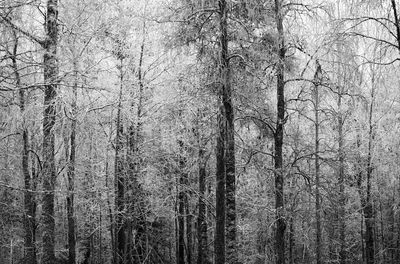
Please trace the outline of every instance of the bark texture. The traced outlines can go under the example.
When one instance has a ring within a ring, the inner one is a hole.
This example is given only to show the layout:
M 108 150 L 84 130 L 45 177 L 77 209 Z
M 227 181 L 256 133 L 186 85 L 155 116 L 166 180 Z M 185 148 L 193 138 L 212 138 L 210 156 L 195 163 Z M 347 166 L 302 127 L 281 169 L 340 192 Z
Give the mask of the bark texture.
M 234 126 L 234 113 L 232 95 L 230 75 L 229 53 L 228 46 L 228 9 L 226 0 L 219 0 L 219 19 L 220 41 L 220 54 L 219 69 L 223 112 L 219 113 L 223 116 L 224 127 L 225 125 L 224 132 L 225 149 L 224 147 L 225 173 L 226 211 L 226 262 L 230 264 L 236 264 L 238 260 L 237 243 L 236 238 L 237 234 L 236 219 L 236 190 L 235 157 Z
M 284 186 L 283 163 L 282 146 L 283 148 L 283 134 L 285 119 L 285 108 L 284 85 L 285 87 L 284 78 L 284 66 L 286 54 L 283 27 L 282 0 L 275 0 L 275 13 L 278 36 L 278 60 L 276 72 L 277 76 L 277 120 L 274 138 L 275 144 L 275 151 L 274 155 L 275 163 L 275 198 L 276 220 L 276 232 L 275 236 L 276 264 L 285 264 L 285 234 L 286 224 L 284 214 Z
M 68 232 L 68 247 L 69 255 L 68 260 L 69 264 L 76 264 L 76 251 L 75 253 L 76 245 L 75 225 L 74 210 L 74 199 L 75 171 L 76 149 L 76 127 L 77 123 L 76 119 L 77 111 L 77 97 L 78 75 L 78 65 L 76 61 L 74 63 L 74 78 L 73 91 L 72 112 L 71 129 L 69 141 L 70 147 L 70 153 L 69 157 L 67 174 L 68 180 L 67 210 Z
M 44 67 L 44 107 L 43 130 L 43 188 L 45 192 L 43 196 L 43 203 L 42 207 L 43 211 L 43 231 L 42 235 L 43 249 L 42 264 L 54 264 L 55 260 L 55 229 L 54 206 L 54 188 L 56 177 L 54 146 L 55 142 L 54 126 L 56 121 L 56 117 L 57 77 L 58 73 L 57 56 L 58 24 L 57 25 L 58 9 L 58 0 L 47 0 L 46 30 L 46 38 L 44 44 L 45 51 L 43 63 Z
M 314 97 L 315 123 L 315 199 L 316 221 L 316 260 L 317 264 L 323 264 L 321 253 L 322 253 L 321 236 L 321 215 L 320 194 L 320 170 L 319 151 L 320 153 L 319 146 L 320 148 L 319 142 L 320 138 L 319 137 L 319 127 L 320 123 L 319 118 L 319 82 L 321 81 L 322 75 L 321 77 L 322 71 L 321 66 L 317 60 L 317 67 L 314 78 L 315 83 L 314 88 L 314 93 L 315 99 Z
M 216 150 L 216 211 L 216 219 L 215 238 L 214 242 L 215 262 L 217 264 L 225 264 L 225 171 L 224 148 L 225 144 L 224 142 L 225 126 L 223 120 L 223 109 L 220 105 L 220 112 L 218 116 L 218 130 Z
M 339 206 L 338 219 L 339 225 L 338 229 L 339 233 L 339 247 L 340 245 L 339 254 L 339 264 L 346 264 L 346 252 L 345 229 L 345 207 L 346 203 L 345 198 L 345 192 L 344 169 L 344 141 L 343 126 L 342 103 L 342 98 L 343 88 L 339 87 L 340 90 L 338 94 L 338 106 L 339 110 L 337 119 L 338 125 L 338 151 L 339 167 L 338 171 L 339 195 Z
M 198 253 L 197 264 L 209 264 L 208 257 L 208 248 L 207 243 L 208 239 L 207 232 L 206 209 L 205 197 L 206 189 L 206 171 L 205 150 L 203 145 L 200 141 L 199 146 L 199 150 L 198 154 L 199 164 L 199 196 L 198 205 L 199 203 L 198 214 L 197 232 L 198 240 Z
M 29 133 L 25 123 L 23 123 L 22 134 L 23 145 L 21 162 L 25 188 L 24 195 L 24 229 L 25 233 L 24 240 L 25 253 L 24 260 L 27 264 L 36 264 L 36 219 L 36 205 L 34 193 L 34 173 L 31 174 L 29 170 Z M 19 71 L 17 62 L 18 46 L 18 37 L 16 31 L 13 29 L 14 43 L 11 60 L 16 82 L 16 86 L 19 90 L 19 105 L 21 114 L 24 120 L 26 105 L 26 97 L 24 89 L 21 89 L 21 77 Z
M 116 195 L 115 204 L 116 202 L 116 230 L 114 233 L 116 237 L 115 241 L 116 245 L 115 247 L 117 251 L 116 258 L 114 261 L 117 264 L 124 263 L 125 255 L 125 216 L 124 212 L 125 196 L 125 182 L 123 160 L 123 139 L 122 110 L 122 99 L 123 83 L 124 79 L 123 74 L 123 59 L 120 59 L 120 87 L 119 100 L 117 114 L 116 127 L 115 150 L 115 167 L 114 174 L 115 172 Z

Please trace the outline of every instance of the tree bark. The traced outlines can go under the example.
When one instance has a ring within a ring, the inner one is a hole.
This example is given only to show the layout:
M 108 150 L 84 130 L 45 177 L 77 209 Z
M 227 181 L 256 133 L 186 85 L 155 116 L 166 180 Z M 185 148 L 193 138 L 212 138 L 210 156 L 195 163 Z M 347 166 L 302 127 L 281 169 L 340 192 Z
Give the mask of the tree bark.
M 285 87 L 284 78 L 284 65 L 286 53 L 284 38 L 283 24 L 282 1 L 280 0 L 275 0 L 275 15 L 278 34 L 278 59 L 276 72 L 277 78 L 277 119 L 276 128 L 274 136 L 275 146 L 275 151 L 274 155 L 275 163 L 275 198 L 276 220 L 277 226 L 275 236 L 276 264 L 285 264 L 285 232 L 286 226 L 284 212 L 284 192 L 283 157 L 282 151 L 283 143 L 283 134 L 285 119 L 285 108 L 284 85 Z
M 339 223 L 339 242 L 340 246 L 339 257 L 339 264 L 346 264 L 346 254 L 345 231 L 345 197 L 344 164 L 344 140 L 343 127 L 342 104 L 342 88 L 339 88 L 340 90 L 338 94 L 338 106 L 339 110 L 337 119 L 338 125 L 338 145 L 339 167 L 339 173 L 338 177 L 339 189 L 339 213 L 338 217 Z
M 70 154 L 69 158 L 67 171 L 68 183 L 67 208 L 68 234 L 68 247 L 69 255 L 68 260 L 69 264 L 76 264 L 76 239 L 75 228 L 74 205 L 75 165 L 76 155 L 76 130 L 77 120 L 76 122 L 77 114 L 77 97 L 78 75 L 78 64 L 76 60 L 78 59 L 74 58 L 74 79 L 73 90 L 72 113 L 70 141 Z
M 25 210 L 24 219 L 24 227 L 25 235 L 24 240 L 25 252 L 24 261 L 28 264 L 36 264 L 36 247 L 35 243 L 36 237 L 36 205 L 34 193 L 33 174 L 31 175 L 29 169 L 29 133 L 25 123 L 23 123 L 22 134 L 23 145 L 22 154 L 22 170 L 24 181 L 24 212 Z M 12 54 L 12 65 L 15 77 L 17 90 L 19 88 L 20 111 L 24 121 L 25 119 L 26 99 L 24 89 L 21 89 L 21 79 L 17 64 L 18 44 L 18 37 L 16 31 L 13 29 L 14 44 Z
M 123 60 L 121 57 L 120 62 L 120 87 L 118 107 L 117 113 L 116 128 L 115 153 L 115 172 L 116 194 L 116 227 L 116 231 L 113 233 L 116 234 L 116 240 L 115 238 L 117 252 L 116 257 L 114 261 L 116 264 L 120 264 L 124 262 L 125 256 L 125 228 L 124 221 L 125 187 L 125 182 L 123 160 L 123 136 L 122 113 L 122 96 L 124 76 L 123 75 Z
M 185 199 L 186 219 L 186 258 L 187 264 L 192 264 L 192 216 L 190 212 L 190 206 L 189 202 L 190 198 L 189 192 L 190 191 L 186 190 L 185 195 Z M 189 188 L 189 184 L 187 175 L 186 174 L 185 184 L 187 189 Z
M 208 239 L 207 234 L 206 208 L 205 198 L 206 188 L 206 171 L 205 150 L 199 134 L 199 149 L 198 153 L 199 165 L 199 199 L 198 204 L 199 202 L 198 215 L 197 233 L 198 241 L 198 253 L 197 264 L 209 264 L 208 257 L 208 248 L 207 243 Z
M 129 134 L 129 139 L 130 159 L 129 164 L 132 177 L 130 187 L 133 191 L 133 196 L 130 202 L 134 209 L 132 212 L 135 218 L 135 225 L 131 225 L 136 231 L 135 244 L 132 249 L 129 250 L 135 252 L 135 256 L 133 258 L 136 263 L 142 263 L 146 253 L 146 243 L 145 239 L 146 233 L 146 215 L 143 202 L 144 200 L 142 189 L 138 182 L 138 178 L 141 170 L 142 163 L 140 151 L 140 147 L 142 143 L 142 118 L 143 110 L 144 90 L 143 73 L 142 71 L 145 45 L 146 27 L 146 23 L 143 21 L 143 37 L 140 49 L 137 77 L 138 81 L 138 101 L 136 109 L 136 124 L 131 124 Z
M 373 168 L 372 165 L 372 146 L 374 138 L 373 114 L 374 106 L 374 101 L 375 93 L 374 88 L 372 88 L 371 95 L 371 101 L 369 109 L 369 119 L 368 117 L 369 122 L 368 149 L 367 159 L 366 178 L 367 182 L 366 191 L 365 206 L 363 210 L 364 214 L 365 222 L 365 226 L 366 230 L 365 235 L 366 256 L 367 264 L 374 264 L 374 258 L 375 254 L 374 249 L 374 236 L 373 231 L 375 227 L 374 218 L 374 211 L 371 199 L 371 180 Z
M 43 217 L 43 231 L 42 235 L 43 249 L 42 264 L 53 264 L 55 261 L 55 229 L 54 206 L 54 189 L 56 178 L 55 157 L 54 148 L 55 140 L 54 127 L 56 120 L 56 114 L 57 80 L 58 71 L 57 58 L 58 22 L 57 23 L 58 9 L 58 0 L 47 0 L 46 30 L 46 39 L 44 44 L 45 52 L 43 61 L 44 69 L 44 107 L 43 130 L 43 187 L 45 192 L 43 195 Z
M 214 244 L 215 260 L 215 264 L 225 264 L 225 167 L 224 150 L 225 146 L 224 139 L 225 129 L 225 125 L 223 121 L 223 113 L 224 111 L 222 106 L 220 106 L 220 111 L 218 117 L 218 131 L 216 147 L 216 208 L 216 223 Z
M 315 186 L 315 199 L 316 221 L 316 260 L 317 264 L 322 264 L 321 251 L 321 216 L 320 195 L 320 172 L 319 151 L 320 153 L 319 146 L 319 106 L 319 93 L 318 89 L 321 78 L 322 71 L 321 66 L 317 60 L 317 67 L 314 79 L 315 80 L 314 91 L 315 123 Z
M 184 183 L 183 172 L 179 170 L 179 181 L 178 190 L 179 188 L 178 197 L 178 251 L 177 264 L 185 264 L 185 233 L 184 228 L 185 222 L 184 224 L 185 194 L 183 189 Z
M 220 41 L 220 55 L 219 68 L 221 87 L 221 91 L 223 110 L 220 114 L 223 116 L 223 121 L 225 124 L 224 133 L 225 149 L 224 147 L 225 173 L 226 213 L 226 262 L 230 264 L 236 264 L 238 260 L 237 244 L 236 240 L 237 233 L 236 228 L 236 191 L 235 158 L 234 124 L 234 112 L 231 87 L 228 42 L 228 13 L 227 2 L 224 0 L 219 0 L 219 19 Z

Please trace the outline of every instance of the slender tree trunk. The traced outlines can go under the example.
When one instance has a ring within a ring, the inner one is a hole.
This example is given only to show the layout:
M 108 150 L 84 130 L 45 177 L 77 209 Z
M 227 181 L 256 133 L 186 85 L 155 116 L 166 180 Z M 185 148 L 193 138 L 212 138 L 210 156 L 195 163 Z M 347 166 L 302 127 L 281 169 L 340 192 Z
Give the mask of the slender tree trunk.
M 396 249 L 397 253 L 396 256 L 397 263 L 399 263 L 400 261 L 400 213 L 397 213 L 397 245 Z M 400 175 L 398 175 L 397 178 L 398 183 L 397 190 L 397 195 L 399 195 L 400 193 Z M 398 207 L 399 205 L 399 200 L 397 203 Z
M 238 261 L 238 255 L 236 238 L 237 234 L 236 219 L 236 190 L 235 157 L 234 124 L 234 114 L 233 103 L 230 79 L 230 72 L 228 42 L 228 25 L 227 21 L 228 17 L 228 10 L 226 0 L 219 0 L 219 13 L 220 47 L 220 58 L 219 67 L 222 98 L 222 102 L 224 110 L 222 114 L 225 124 L 225 150 L 225 170 L 226 214 L 226 262 L 229 264 L 236 264 Z
M 366 203 L 363 212 L 364 212 L 366 233 L 365 234 L 366 256 L 367 264 L 374 264 L 374 258 L 375 254 L 374 249 L 374 236 L 373 232 L 375 224 L 374 223 L 374 211 L 371 199 L 371 180 L 373 168 L 372 165 L 372 145 L 374 138 L 374 130 L 372 121 L 373 117 L 374 95 L 374 88 L 372 88 L 371 97 L 371 102 L 369 112 L 369 129 L 368 152 L 367 158 L 366 181 L 367 179 L 366 200 L 365 198 Z
M 112 251 L 112 256 L 113 264 L 116 264 L 117 254 L 115 239 L 115 233 L 114 231 L 116 230 L 115 225 L 115 219 L 113 216 L 113 207 L 111 202 L 109 180 L 110 182 L 109 175 L 109 150 L 107 146 L 106 156 L 105 167 L 105 173 L 106 173 L 105 177 L 105 181 L 107 192 L 107 200 L 108 212 L 108 216 L 110 223 L 109 229 L 110 233 L 110 243 L 110 247 Z
M 315 186 L 315 199 L 316 221 L 316 258 L 317 264 L 322 264 L 321 251 L 322 251 L 321 238 L 321 217 L 320 194 L 320 177 L 319 146 L 319 97 L 318 83 L 321 79 L 322 70 L 320 65 L 317 60 L 317 69 L 314 78 L 316 82 L 314 86 L 314 92 L 315 100 L 314 98 L 315 114 Z
M 78 64 L 75 58 L 74 65 L 74 79 L 73 90 L 72 113 L 70 141 L 70 153 L 67 170 L 68 182 L 67 210 L 68 230 L 68 244 L 69 256 L 68 260 L 69 264 L 76 264 L 76 252 L 75 254 L 76 247 L 76 243 L 74 207 L 74 199 L 75 171 L 76 149 L 76 130 L 77 120 L 76 122 L 77 114 L 77 97 L 78 75 Z
M 42 236 L 43 248 L 42 264 L 54 264 L 55 260 L 55 228 L 54 205 L 54 189 L 56 178 L 55 157 L 54 148 L 55 140 L 54 127 L 56 120 L 57 77 L 58 73 L 57 57 L 58 24 L 57 20 L 58 10 L 58 0 L 47 0 L 46 33 L 44 61 L 44 107 L 43 130 L 43 185 L 44 191 L 42 208 L 43 214 L 42 218 L 43 222 Z
M 199 202 L 198 217 L 198 229 L 197 233 L 198 239 L 198 253 L 197 264 L 209 264 L 208 257 L 208 248 L 207 244 L 208 240 L 207 233 L 206 208 L 205 198 L 206 186 L 206 171 L 205 150 L 203 144 L 199 138 L 199 150 L 198 154 L 199 164 L 199 199 L 198 204 Z
M 124 76 L 123 75 L 123 59 L 120 59 L 120 87 L 118 107 L 117 114 L 116 130 L 115 151 L 115 172 L 116 194 L 116 231 L 114 232 L 116 235 L 116 244 L 117 252 L 116 256 L 117 258 L 114 262 L 117 264 L 123 263 L 125 256 L 125 229 L 124 220 L 125 190 L 125 181 L 123 161 L 123 138 L 122 111 L 122 96 Z
M 345 198 L 344 165 L 344 140 L 343 127 L 342 104 L 342 92 L 340 89 L 339 93 L 338 102 L 339 111 L 338 116 L 338 141 L 339 149 L 338 147 L 339 163 L 339 173 L 338 177 L 339 185 L 339 213 L 338 217 L 339 221 L 339 245 L 340 243 L 339 260 L 340 264 L 346 264 L 346 254 L 345 231 Z
M 136 253 L 135 262 L 140 264 L 144 260 L 147 250 L 145 238 L 146 236 L 146 214 L 144 206 L 144 199 L 141 187 L 138 183 L 138 179 L 142 164 L 140 149 L 142 143 L 142 120 L 143 108 L 144 92 L 143 71 L 142 73 L 144 55 L 146 30 L 146 23 L 143 21 L 143 37 L 140 49 L 139 61 L 137 78 L 139 87 L 138 94 L 138 102 L 136 110 L 136 124 L 131 126 L 130 137 L 131 158 L 132 158 L 130 166 L 132 166 L 131 170 L 133 174 L 133 187 L 135 195 L 132 202 L 135 207 L 136 221 L 136 226 L 132 226 L 136 231 L 136 235 L 134 248 Z
M 36 231 L 36 205 L 35 198 L 33 193 L 34 189 L 33 182 L 33 175 L 31 176 L 29 169 L 29 135 L 28 130 L 23 122 L 22 135 L 23 142 L 22 159 L 22 170 L 24 178 L 24 185 L 25 189 L 24 196 L 24 209 L 25 213 L 24 218 L 24 225 L 25 235 L 24 239 L 25 253 L 24 261 L 28 264 L 36 264 L 36 247 L 35 243 Z M 24 91 L 21 87 L 21 78 L 19 72 L 17 63 L 18 45 L 18 37 L 14 29 L 13 31 L 14 39 L 14 44 L 12 54 L 12 65 L 15 77 L 17 90 L 19 88 L 20 111 L 24 121 L 25 119 L 26 100 Z
M 189 197 L 188 193 L 186 193 L 185 198 L 186 219 L 186 258 L 187 264 L 192 264 L 192 221 L 192 217 L 190 211 Z M 188 184 L 187 187 L 189 187 Z
M 185 198 L 185 194 L 183 189 L 184 183 L 183 172 L 179 170 L 179 184 L 178 189 L 179 187 L 178 200 L 178 253 L 177 264 L 185 264 L 185 234 L 184 225 L 185 225 L 184 221 Z M 182 166 L 180 166 L 181 168 L 182 170 Z
M 365 253 L 366 264 L 375 264 L 375 251 L 374 238 L 375 220 L 374 211 L 371 199 L 371 180 L 373 168 L 372 165 L 372 146 L 374 139 L 373 115 L 374 99 L 374 87 L 371 92 L 371 102 L 369 107 L 368 120 L 369 127 L 368 134 L 368 150 L 366 164 L 360 158 L 359 163 L 359 169 L 357 182 L 358 190 L 360 198 L 361 206 L 361 213 L 365 220 L 365 251 L 364 248 L 364 239 L 363 230 L 361 230 L 362 234 L 361 239 L 362 237 L 363 258 L 364 260 L 364 251 Z M 366 172 L 366 191 L 363 185 L 363 173 L 364 167 Z M 357 147 L 361 147 L 361 141 L 358 137 L 357 142 Z
M 294 218 L 292 217 L 290 218 L 289 229 L 289 262 L 290 264 L 294 264 L 295 262 L 295 254 L 294 250 L 295 248 L 294 231 Z
M 188 264 L 192 264 L 192 216 L 190 210 L 190 193 L 189 176 L 188 174 L 185 170 L 183 175 L 184 185 L 184 201 L 185 207 L 186 227 L 185 225 L 186 231 L 186 244 L 185 248 L 186 256 L 186 263 Z M 186 170 L 187 166 L 186 156 L 183 160 L 185 164 L 182 164 L 182 169 Z M 184 153 L 184 151 L 181 152 Z
M 214 245 L 215 259 L 215 264 L 225 264 L 225 162 L 224 155 L 225 141 L 224 143 L 225 125 L 223 119 L 223 113 L 224 111 L 222 106 L 220 106 L 220 112 L 218 116 L 218 128 L 219 132 L 217 136 L 216 151 L 216 212 L 216 224 Z
M 285 232 L 286 226 L 284 212 L 284 192 L 283 157 L 282 153 L 283 141 L 283 134 L 285 118 L 284 75 L 284 65 L 286 54 L 284 39 L 283 25 L 282 0 L 275 0 L 275 13 L 278 36 L 278 52 L 277 75 L 277 118 L 276 129 L 274 137 L 275 143 L 275 151 L 274 155 L 275 161 L 275 197 L 276 219 L 277 227 L 275 236 L 276 264 L 285 264 Z
M 232 249 L 232 245 L 226 245 L 226 241 L 231 240 L 233 235 L 235 235 L 235 230 L 231 228 L 228 230 L 228 226 L 231 227 L 234 222 L 227 223 L 233 220 L 231 213 L 229 221 L 227 218 L 227 207 L 230 206 L 230 209 L 234 209 L 234 204 L 228 204 L 226 194 L 228 190 L 227 177 L 227 168 L 228 159 L 226 151 L 229 148 L 227 140 L 228 131 L 226 118 L 227 116 L 225 103 L 229 103 L 226 92 L 229 88 L 229 71 L 228 50 L 227 27 L 227 8 L 225 0 L 218 0 L 219 10 L 220 50 L 220 59 L 218 67 L 220 76 L 219 83 L 219 111 L 217 120 L 218 124 L 218 132 L 216 150 L 216 226 L 214 246 L 215 256 L 215 263 L 221 264 L 225 264 L 226 256 L 225 246 L 227 246 L 227 251 L 230 253 Z M 232 178 L 230 178 L 230 198 L 232 203 L 232 186 Z M 231 173 L 230 177 L 232 177 L 232 167 L 230 167 Z M 225 236 L 229 231 L 230 233 L 225 238 Z M 232 255 L 229 256 L 231 259 Z
M 366 262 L 365 261 L 366 252 L 365 251 L 364 234 L 364 223 L 363 212 L 361 216 L 360 227 L 360 231 L 361 243 L 362 259 L 362 263 Z

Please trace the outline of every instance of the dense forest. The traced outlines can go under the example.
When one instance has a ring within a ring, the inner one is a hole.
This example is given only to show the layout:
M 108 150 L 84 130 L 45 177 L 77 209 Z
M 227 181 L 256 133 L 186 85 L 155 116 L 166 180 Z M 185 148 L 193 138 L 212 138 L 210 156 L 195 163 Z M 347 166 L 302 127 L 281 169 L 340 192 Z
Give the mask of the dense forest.
M 400 264 L 400 1 L 392 0 L 0 0 L 0 213 L 0 264 L 330 264 Z

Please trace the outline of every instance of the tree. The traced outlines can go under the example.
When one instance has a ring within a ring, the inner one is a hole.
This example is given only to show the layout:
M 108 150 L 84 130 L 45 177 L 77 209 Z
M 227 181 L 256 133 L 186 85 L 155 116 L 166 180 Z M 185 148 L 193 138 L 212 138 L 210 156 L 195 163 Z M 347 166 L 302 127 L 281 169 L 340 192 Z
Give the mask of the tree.
M 58 31 L 58 0 L 47 0 L 46 27 L 46 35 L 43 44 L 45 51 L 43 60 L 44 82 L 44 103 L 43 126 L 43 187 L 45 192 L 43 196 L 43 223 L 44 225 L 42 238 L 43 240 L 43 251 L 42 264 L 52 264 L 55 260 L 55 232 L 54 205 L 54 188 L 57 175 L 56 175 L 54 146 L 55 142 L 54 126 L 56 121 L 57 110 L 56 108 L 57 88 L 58 76 L 57 53 Z
M 317 264 L 322 264 L 321 254 L 322 252 L 321 229 L 321 221 L 320 188 L 320 163 L 319 159 L 320 147 L 319 148 L 320 143 L 320 139 L 319 132 L 320 134 L 319 103 L 319 82 L 321 81 L 322 75 L 321 77 L 322 71 L 321 66 L 317 60 L 316 65 L 316 70 L 314 78 L 316 83 L 314 85 L 314 94 L 315 98 L 313 103 L 314 103 L 315 118 L 314 122 L 315 122 L 315 179 L 315 199 L 316 221 L 316 260 Z
M 283 159 L 282 146 L 283 148 L 283 138 L 285 118 L 285 95 L 284 91 L 285 87 L 285 82 L 284 75 L 285 67 L 286 49 L 284 40 L 283 17 L 283 13 L 282 9 L 283 1 L 279 0 L 275 0 L 275 12 L 276 26 L 278 33 L 278 47 L 277 52 L 278 57 L 276 73 L 277 83 L 277 117 L 274 135 L 275 149 L 274 157 L 275 165 L 275 197 L 276 223 L 276 232 L 275 236 L 276 242 L 276 264 L 285 264 L 285 232 L 286 226 L 284 212 L 284 182 Z

